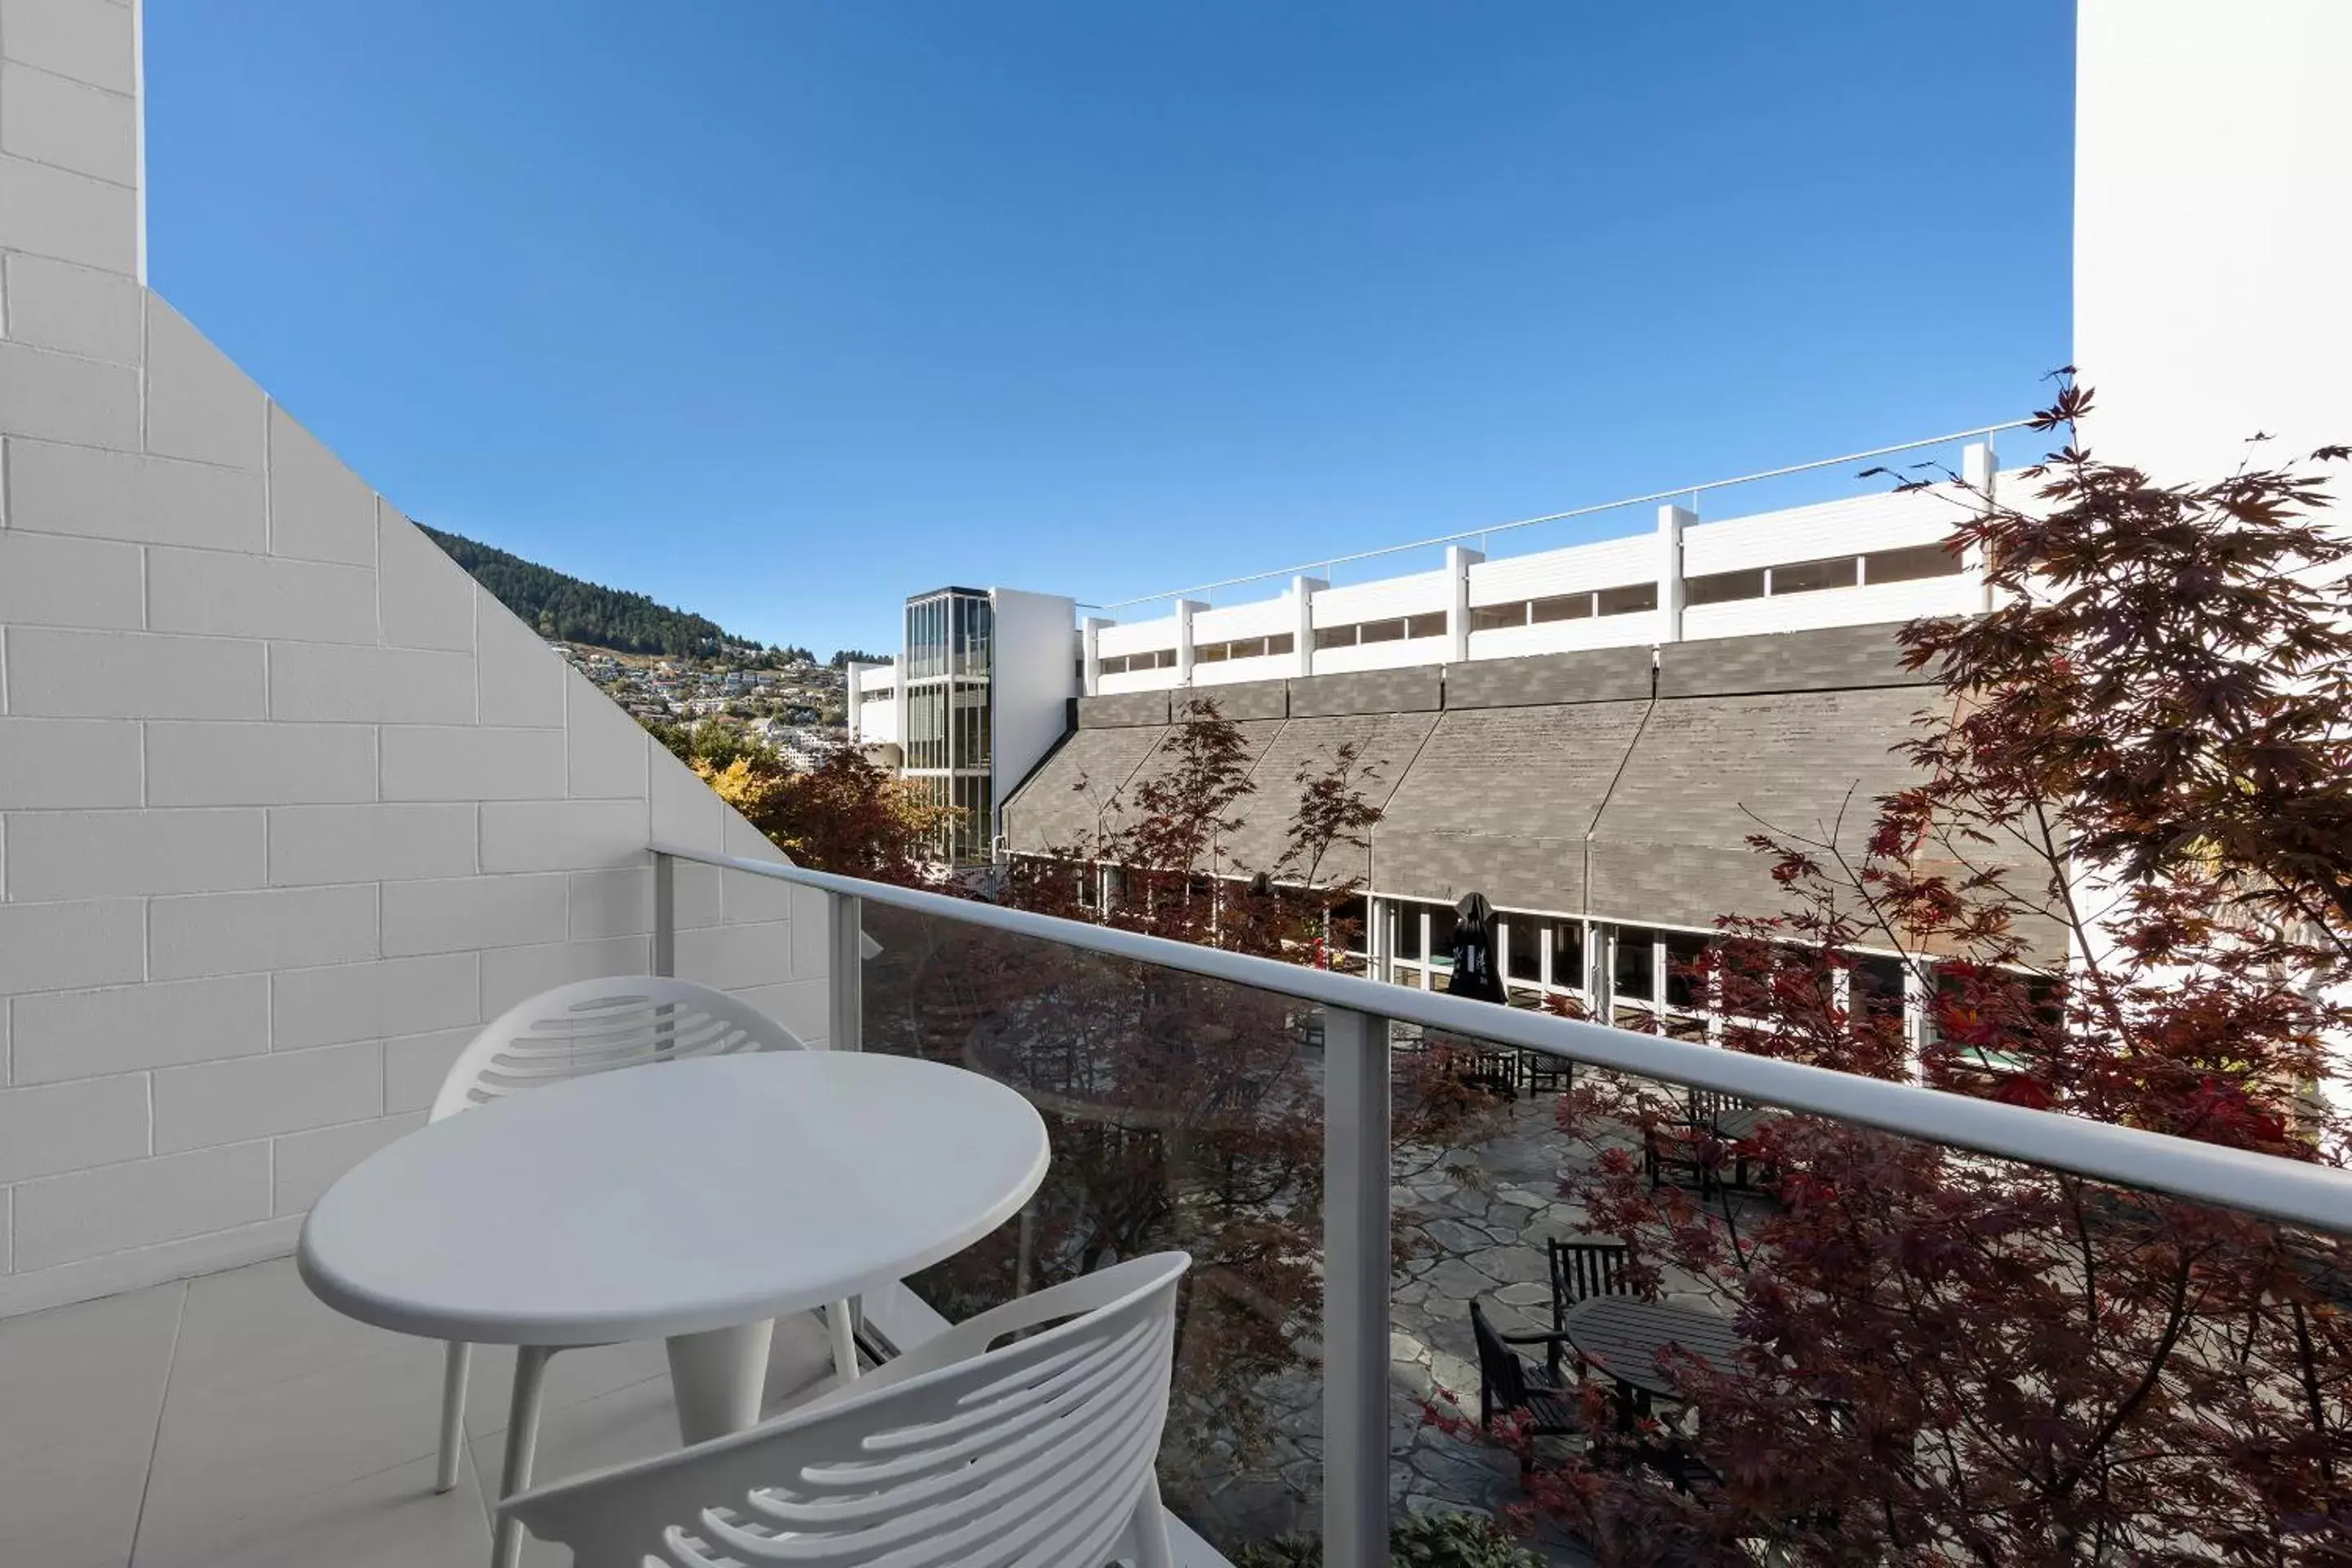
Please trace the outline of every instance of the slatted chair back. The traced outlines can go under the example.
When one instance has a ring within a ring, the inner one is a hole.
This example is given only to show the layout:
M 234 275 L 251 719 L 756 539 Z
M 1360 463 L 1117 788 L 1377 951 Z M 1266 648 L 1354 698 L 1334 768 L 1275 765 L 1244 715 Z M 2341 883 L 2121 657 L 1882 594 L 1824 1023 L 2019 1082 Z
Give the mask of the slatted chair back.
M 776 1020 L 740 999 L 707 986 L 674 978 L 642 975 L 593 979 L 562 986 L 525 1000 L 484 1027 L 448 1069 L 430 1114 L 433 1121 L 546 1083 L 658 1061 L 757 1051 L 803 1049 L 804 1044 Z
M 1753 1109 L 1752 1102 L 1728 1093 L 1693 1088 L 1689 1092 L 1689 1125 L 1695 1128 L 1711 1130 L 1716 1128 L 1723 1116 L 1733 1111 Z
M 1481 1375 L 1481 1426 L 1491 1425 L 1496 1413 L 1523 1408 L 1528 1403 L 1525 1367 L 1518 1355 L 1505 1342 L 1486 1317 L 1478 1301 L 1470 1302 L 1470 1314 Z
M 526 1492 L 499 1504 L 540 1539 L 572 1546 L 576 1568 L 712 1568 L 786 1563 L 800 1568 L 940 1568 L 981 1563 L 1041 1568 L 1100 1568 L 1114 1559 L 1160 1568 L 1171 1564 L 1153 1470 L 1169 1399 L 1177 1288 L 1189 1259 L 1166 1252 L 1116 1266 L 981 1314 L 856 1381 L 749 1431 Z
M 1548 1242 L 1554 1330 L 1563 1329 L 1566 1310 L 1578 1302 L 1596 1297 L 1631 1293 L 1625 1280 L 1627 1248 L 1622 1242 L 1569 1241 L 1554 1238 Z

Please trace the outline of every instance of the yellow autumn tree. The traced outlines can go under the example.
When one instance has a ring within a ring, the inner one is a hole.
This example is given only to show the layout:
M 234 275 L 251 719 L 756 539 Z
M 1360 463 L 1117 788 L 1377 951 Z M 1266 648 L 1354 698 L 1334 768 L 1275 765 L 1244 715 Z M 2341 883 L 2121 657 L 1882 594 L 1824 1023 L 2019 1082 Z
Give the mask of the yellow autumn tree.
M 772 752 L 744 753 L 723 764 L 698 755 L 690 764 L 716 793 L 801 866 L 900 885 L 922 885 L 949 809 L 934 803 L 854 751 L 843 749 L 828 754 L 814 769 L 796 770 Z

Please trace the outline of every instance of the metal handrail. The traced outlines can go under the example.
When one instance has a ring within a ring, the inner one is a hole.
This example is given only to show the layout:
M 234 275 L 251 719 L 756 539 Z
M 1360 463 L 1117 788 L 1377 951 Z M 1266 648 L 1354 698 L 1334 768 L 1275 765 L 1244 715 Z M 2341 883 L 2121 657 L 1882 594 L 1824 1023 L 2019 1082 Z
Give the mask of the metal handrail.
M 1368 979 L 806 868 L 657 844 L 652 852 L 923 914 L 1171 969 L 1340 1009 L 1706 1089 L 1986 1155 L 2010 1159 L 2343 1236 L 2352 1236 L 2352 1173 L 2167 1135 L 1590 1023 L 1381 984 Z
M 1743 475 L 1691 484 L 1419 540 L 1192 586 L 1083 607 L 1108 610 L 1150 604 L 1279 577 L 1298 575 L 1319 566 L 1328 572 L 1336 566 L 1476 539 L 1483 541 L 1491 535 L 1660 501 L 1775 479 L 1930 447 L 2027 426 L 2034 421 L 2021 418 Z

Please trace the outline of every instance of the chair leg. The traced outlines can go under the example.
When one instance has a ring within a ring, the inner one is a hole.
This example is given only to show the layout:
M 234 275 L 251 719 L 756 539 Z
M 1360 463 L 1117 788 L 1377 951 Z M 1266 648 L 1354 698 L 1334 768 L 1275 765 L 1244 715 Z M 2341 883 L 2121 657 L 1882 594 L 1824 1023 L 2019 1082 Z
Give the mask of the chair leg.
M 855 1379 L 860 1372 L 855 1337 L 855 1319 L 851 1301 L 844 1300 L 829 1304 L 824 1312 L 836 1373 L 845 1381 Z
M 462 1418 L 466 1400 L 471 1346 L 452 1341 L 446 1347 L 444 1388 L 439 1452 L 435 1488 L 436 1493 L 447 1493 L 455 1485 L 462 1452 Z
M 552 1352 L 552 1347 L 518 1346 L 499 1501 L 517 1494 L 530 1486 L 543 1398 L 546 1364 Z M 492 1568 L 514 1568 L 520 1554 L 521 1526 L 512 1516 L 499 1514 L 494 1533 Z
M 1129 1524 L 1129 1534 L 1136 1568 L 1175 1568 L 1175 1562 L 1166 1530 L 1164 1510 L 1155 1477 L 1148 1475 Z

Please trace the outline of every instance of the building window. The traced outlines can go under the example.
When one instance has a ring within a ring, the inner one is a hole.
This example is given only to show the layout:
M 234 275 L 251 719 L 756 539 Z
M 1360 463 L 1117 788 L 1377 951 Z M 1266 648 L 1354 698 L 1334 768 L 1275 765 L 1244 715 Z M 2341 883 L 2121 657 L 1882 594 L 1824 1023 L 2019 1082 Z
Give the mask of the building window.
M 1454 908 L 1450 905 L 1433 905 L 1425 907 L 1428 920 L 1428 963 L 1434 969 L 1450 972 L 1453 964 L 1453 945 L 1458 920 Z
M 1698 932 L 1664 932 L 1666 954 L 1665 1000 L 1670 1007 L 1696 1011 L 1706 1007 L 1705 978 L 1692 974 L 1691 968 L 1703 957 L 1710 944 L 1710 938 Z
M 1196 664 L 1221 662 L 1227 660 L 1230 645 L 1220 643 L 1195 646 L 1194 659 Z
M 1530 623 L 1546 623 L 1591 617 L 1593 614 L 1593 595 L 1589 592 L 1540 598 L 1531 601 L 1528 606 Z
M 1424 954 L 1423 921 L 1423 910 L 1419 904 L 1401 903 L 1391 907 L 1392 937 L 1391 956 L 1398 961 L 1418 963 Z
M 1845 556 L 1776 566 L 1770 569 L 1770 593 L 1776 596 L 1785 595 L 1856 585 L 1856 557 Z
M 1613 931 L 1612 977 L 1613 996 L 1619 1001 L 1654 1001 L 1654 944 L 1657 934 L 1649 929 L 1619 927 Z
M 1176 663 L 1176 651 L 1172 648 L 1160 650 L 1103 658 L 1098 662 L 1099 672 L 1104 675 L 1147 671 L 1156 668 L 1173 668 Z
M 1693 606 L 1759 598 L 1766 595 L 1766 575 L 1762 569 L 1705 574 L 1687 578 L 1685 585 L 1685 604 Z
M 951 700 L 954 717 L 954 749 L 952 765 L 959 767 L 987 767 L 991 759 L 991 719 L 988 685 L 980 681 L 955 681 Z
M 1292 655 L 1296 649 L 1295 634 L 1286 633 L 1266 637 L 1265 651 L 1267 656 Z
M 950 858 L 961 863 L 989 858 L 992 824 L 991 780 L 984 776 L 953 778 L 951 802 L 954 813 L 949 825 Z
M 1862 558 L 1863 581 L 1866 584 L 1892 583 L 1958 575 L 1964 570 L 1960 555 L 1938 543 L 1869 553 Z
M 906 610 L 906 639 L 909 677 L 919 679 L 946 673 L 946 621 L 948 607 L 946 598 L 937 597 L 908 605 Z
M 1555 987 L 1582 991 L 1586 985 L 1585 966 L 1584 925 L 1580 921 L 1561 920 L 1551 922 L 1549 937 L 1551 946 L 1551 983 Z
M 950 765 L 948 749 L 947 693 L 944 683 L 921 685 L 910 690 L 907 705 L 906 766 L 917 769 L 944 768 Z
M 1597 595 L 1597 613 L 1603 616 L 1655 610 L 1657 606 L 1657 584 L 1654 581 L 1601 590 Z
M 1533 917 L 1511 916 L 1504 923 L 1507 931 L 1507 978 L 1539 984 L 1542 980 L 1542 961 L 1547 922 Z
M 992 640 L 992 605 L 985 599 L 955 595 L 950 601 L 953 610 L 952 642 L 953 673 L 984 676 L 989 673 L 991 647 Z
M 1328 917 L 1328 946 L 1336 952 L 1360 956 L 1368 950 L 1368 902 L 1363 896 L 1355 896 L 1343 900 L 1330 910 Z
M 1405 635 L 1408 639 L 1444 637 L 1447 630 L 1447 615 L 1442 612 L 1411 616 L 1407 618 Z
M 1319 650 L 1356 646 L 1358 627 L 1353 625 L 1344 626 L 1316 628 L 1314 632 L 1314 647 Z
M 1901 1022 L 1905 1013 L 1906 963 L 1900 958 L 1874 955 L 1854 958 L 1850 972 L 1849 1015 L 1857 1017 Z
M 1404 639 L 1407 635 L 1407 622 L 1402 618 L 1362 623 L 1357 628 L 1359 644 L 1370 644 Z
M 1526 600 L 1509 604 L 1472 607 L 1470 614 L 1470 629 L 1474 632 L 1503 629 L 1526 625 L 1528 620 L 1529 606 Z

